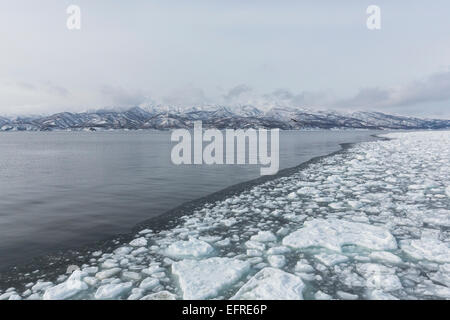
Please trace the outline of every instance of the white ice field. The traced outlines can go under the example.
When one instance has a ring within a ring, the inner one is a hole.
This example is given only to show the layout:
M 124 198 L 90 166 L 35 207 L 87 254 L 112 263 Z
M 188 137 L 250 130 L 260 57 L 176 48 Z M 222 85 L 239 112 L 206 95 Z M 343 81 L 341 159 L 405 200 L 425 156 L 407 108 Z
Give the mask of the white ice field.
M 431 132 L 392 133 L 385 135 L 393 140 L 361 143 L 312 164 L 292 175 L 267 182 L 226 200 L 208 204 L 198 210 L 183 217 L 176 228 L 160 232 L 147 229 L 136 234 L 133 241 L 120 247 L 113 252 L 94 252 L 86 265 L 69 275 L 63 274 L 55 281 L 42 280 L 27 284 L 25 292 L 10 288 L 0 293 L 1 299 L 450 299 L 450 131 Z

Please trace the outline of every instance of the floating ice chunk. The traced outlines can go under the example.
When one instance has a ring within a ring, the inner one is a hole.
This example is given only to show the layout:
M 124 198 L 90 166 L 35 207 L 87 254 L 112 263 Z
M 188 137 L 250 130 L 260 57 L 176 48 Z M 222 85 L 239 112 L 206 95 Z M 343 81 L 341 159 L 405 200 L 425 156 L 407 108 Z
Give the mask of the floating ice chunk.
M 344 208 L 344 206 L 342 202 L 332 202 L 334 203 L 330 203 L 327 205 L 333 209 L 340 209 Z
M 280 236 L 284 236 L 288 234 L 289 233 L 289 229 L 287 228 L 283 227 L 279 229 L 276 233 L 276 234 Z
M 318 191 L 318 190 L 314 188 L 310 187 L 304 187 L 302 188 L 301 188 L 296 191 L 298 193 L 296 194 L 303 195 L 311 194 L 313 195 L 319 192 Z
M 126 247 L 127 246 L 123 247 L 120 247 L 115 250 L 114 249 L 114 254 L 119 255 L 126 255 L 133 250 L 131 247 Z
M 450 263 L 450 244 L 431 237 L 422 237 L 421 239 L 407 240 L 402 243 L 401 247 L 403 251 L 412 257 L 416 259 L 424 259 L 437 262 L 444 263 Z
M 130 244 L 131 246 L 138 247 L 146 246 L 147 244 L 147 239 L 143 237 L 139 237 L 141 238 L 137 238 L 131 241 Z
M 304 288 L 304 283 L 299 277 L 275 268 L 268 267 L 261 270 L 255 275 L 243 286 L 239 290 L 231 299 L 234 300 L 302 300 L 303 296 L 302 292 Z
M 263 255 L 262 251 L 255 249 L 248 249 L 246 252 L 247 256 L 254 257 L 261 257 Z
M 247 207 L 243 207 L 243 208 L 236 209 L 232 209 L 232 212 L 239 214 L 243 214 L 248 212 L 248 208 Z
M 120 264 L 121 267 L 126 267 L 129 263 L 129 259 L 123 258 L 125 259 L 120 260 L 119 264 Z
M 0 300 L 8 300 L 11 296 L 15 294 L 15 292 L 13 291 L 9 292 L 5 292 L 4 294 L 0 295 Z
M 222 239 L 222 237 L 220 236 L 202 236 L 198 238 L 200 239 L 198 240 L 204 241 L 209 243 L 213 243 Z
M 259 231 L 257 235 L 253 235 L 251 238 L 252 241 L 265 242 L 272 242 L 277 240 L 276 236 L 271 232 L 269 231 Z
M 443 284 L 448 287 L 450 288 L 450 264 L 442 264 L 444 265 L 440 265 L 438 271 L 435 273 L 430 277 L 433 281 Z
M 447 188 L 445 190 L 446 195 L 449 197 L 450 197 L 450 186 L 447 186 Z
M 350 200 L 346 202 L 352 207 L 356 209 L 357 209 L 363 206 L 363 204 L 359 201 L 354 201 Z
M 102 255 L 102 251 L 96 251 L 92 253 L 93 258 L 94 257 L 98 257 Z
M 238 281 L 244 274 L 248 272 L 251 265 L 247 262 L 229 258 L 209 258 L 207 259 L 198 261 L 194 260 L 183 260 L 172 264 L 172 273 L 178 277 L 179 282 L 183 295 L 183 299 L 203 299 L 212 298 L 218 295 L 220 291 Z
M 310 265 L 308 264 L 306 260 L 302 260 L 298 261 L 294 269 L 296 272 L 305 273 L 314 272 L 314 268 Z
M 395 274 L 395 269 L 389 268 L 385 266 L 377 264 L 368 263 L 364 264 L 357 265 L 357 270 L 366 280 L 366 287 L 371 288 L 379 289 L 387 292 L 402 289 L 402 285 L 399 278 Z
M 396 297 L 388 293 L 381 290 L 376 289 L 374 290 L 370 290 L 367 294 L 367 298 L 371 300 L 399 300 Z
M 286 258 L 282 255 L 269 255 L 268 257 L 268 261 L 271 266 L 277 268 L 282 268 L 286 263 Z
M 268 266 L 268 264 L 264 262 L 260 262 L 262 263 L 259 263 L 255 265 L 254 266 L 255 269 L 259 270 L 264 268 Z
M 426 281 L 423 283 L 418 285 L 416 289 L 416 293 L 420 294 L 420 295 L 445 298 L 446 299 L 450 299 L 450 288 L 440 285 L 434 283 L 430 281 Z
M 42 299 L 42 296 L 40 294 L 36 293 L 34 293 L 27 297 L 27 300 L 38 300 Z M 0 299 L 1 301 L 1 297 L 0 295 Z
M 352 268 L 346 268 L 344 269 L 339 271 L 337 275 L 341 283 L 342 283 L 348 287 L 352 288 L 355 287 L 364 287 L 365 285 L 366 280 L 358 275 L 358 274 L 354 273 Z
M 344 300 L 355 300 L 359 298 L 358 295 L 357 295 L 342 291 L 338 291 L 336 292 L 338 296 L 339 297 Z
M 261 251 L 265 250 L 266 246 L 264 243 L 259 242 L 250 240 L 245 243 L 245 246 L 250 249 L 253 249 Z
M 333 254 L 322 253 L 315 255 L 316 256 L 314 257 L 327 266 L 331 266 L 345 262 L 349 260 L 350 259 L 346 256 L 338 254 Z
M 171 259 L 166 257 L 166 258 L 163 259 L 163 263 L 166 265 L 171 265 L 175 262 Z
M 137 300 L 141 298 L 142 298 L 144 290 L 143 290 L 139 288 L 135 288 L 133 289 L 132 289 L 131 293 L 128 297 L 127 300 Z
M 161 267 L 158 265 L 153 265 L 147 268 L 142 270 L 142 273 L 149 275 L 151 275 L 155 273 L 164 271 L 165 269 Z
M 370 259 L 375 260 L 384 261 L 393 264 L 398 264 L 402 263 L 402 262 L 401 258 L 396 255 L 392 254 L 391 252 L 383 251 L 374 251 L 376 252 L 372 252 L 369 256 Z
M 421 239 L 430 238 L 434 239 L 439 240 L 440 232 L 440 230 L 438 229 L 432 229 L 426 228 L 421 230 Z
M 288 194 L 287 198 L 292 200 L 293 199 L 297 198 L 297 194 L 295 192 L 291 192 L 293 193 Z
M 178 259 L 189 258 L 198 258 L 208 256 L 212 254 L 214 250 L 212 246 L 206 242 L 196 239 L 192 238 L 187 241 L 178 241 L 172 244 L 168 247 L 166 251 L 166 255 L 170 257 Z
M 316 292 L 314 296 L 316 300 L 332 300 L 332 297 L 329 295 L 319 290 L 319 291 Z
M 75 270 L 68 279 L 64 282 L 55 286 L 46 289 L 42 299 L 47 300 L 62 300 L 70 298 L 82 291 L 88 289 L 88 285 L 82 281 L 82 278 L 87 275 L 79 270 Z
M 237 220 L 234 218 L 230 218 L 228 219 L 224 219 L 221 221 L 225 226 L 230 227 L 237 223 Z
M 94 277 L 86 277 L 82 280 L 85 281 L 88 285 L 92 286 L 96 285 L 98 281 L 98 279 Z
M 160 283 L 158 279 L 150 277 L 149 277 L 145 279 L 140 283 L 139 287 L 144 290 L 150 290 L 154 288 L 160 284 L 158 283 Z
M 123 271 L 122 274 L 123 278 L 124 278 L 128 280 L 132 280 L 136 281 L 141 279 L 141 275 L 139 273 L 131 271 Z
M 90 267 L 86 267 L 82 269 L 82 271 L 87 273 L 88 274 L 96 274 L 98 271 L 98 267 L 94 266 Z
M 366 224 L 334 219 L 325 220 L 321 219 L 316 219 L 305 222 L 303 228 L 296 231 L 285 237 L 282 242 L 283 244 L 294 248 L 323 247 L 340 252 L 342 246 L 351 244 L 360 246 L 375 250 L 391 250 L 397 248 L 397 244 L 395 239 L 389 231 L 383 228 Z
M 34 292 L 37 292 L 45 289 L 53 285 L 53 283 L 51 282 L 38 282 L 30 289 Z
M 152 274 L 152 277 L 157 278 L 162 278 L 166 277 L 166 273 L 164 272 L 159 272 Z
M 317 197 L 313 200 L 319 203 L 326 203 L 330 202 L 330 203 L 334 201 L 334 198 L 328 197 Z
M 446 210 L 442 209 L 440 210 L 436 210 L 424 217 L 423 222 L 428 224 L 430 225 L 439 226 L 450 227 L 450 210 Z
M 130 290 L 132 286 L 132 282 L 124 282 L 126 283 L 121 283 L 113 284 L 113 283 L 100 286 L 97 290 L 95 294 L 95 298 L 98 299 L 114 299 L 126 293 Z
M 149 250 L 145 247 L 140 247 L 136 249 L 131 252 L 131 255 L 136 256 L 137 256 L 144 253 L 148 251 Z
M 215 245 L 219 247 L 224 247 L 230 245 L 231 242 L 229 238 L 227 238 L 216 242 Z
M 98 272 L 95 276 L 97 279 L 102 280 L 109 278 L 121 272 L 122 269 L 118 268 L 111 268 L 113 269 L 109 269 L 102 271 Z
M 263 258 L 261 257 L 252 257 L 254 258 L 249 258 L 247 261 L 251 264 L 253 265 L 256 264 L 263 262 Z
M 118 266 L 118 264 L 116 260 L 112 259 L 109 259 L 107 260 L 102 263 L 102 267 L 105 268 L 114 268 Z
M 173 293 L 166 291 L 161 291 L 159 292 L 147 295 L 141 298 L 140 300 L 176 300 L 176 295 L 173 294 Z
M 267 253 L 270 255 L 276 255 L 289 253 L 291 250 L 290 248 L 283 246 L 276 246 L 278 247 L 273 247 L 268 250 Z

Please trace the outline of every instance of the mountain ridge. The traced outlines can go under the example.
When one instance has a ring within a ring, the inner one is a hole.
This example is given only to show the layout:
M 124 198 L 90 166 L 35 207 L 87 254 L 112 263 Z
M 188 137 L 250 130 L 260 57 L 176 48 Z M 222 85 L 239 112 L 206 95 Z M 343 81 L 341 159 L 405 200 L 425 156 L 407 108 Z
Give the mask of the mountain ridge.
M 204 128 L 216 128 L 220 129 L 231 128 L 235 129 L 258 128 L 279 128 L 285 130 L 314 129 L 443 129 L 450 128 L 450 120 L 434 119 L 425 119 L 413 117 L 393 115 L 371 111 L 361 111 L 348 113 L 333 111 L 315 111 L 303 108 L 296 108 L 277 106 L 265 111 L 250 105 L 246 105 L 235 107 L 206 105 L 187 109 L 167 106 L 151 106 L 147 108 L 133 107 L 127 110 L 101 110 L 77 113 L 67 112 L 61 112 L 46 116 L 19 117 L 12 119 L 0 116 L 0 131 L 41 131 L 64 130 L 102 130 L 125 129 L 133 130 L 142 129 L 156 129 L 161 130 L 183 128 L 192 128 L 194 121 L 202 120 Z

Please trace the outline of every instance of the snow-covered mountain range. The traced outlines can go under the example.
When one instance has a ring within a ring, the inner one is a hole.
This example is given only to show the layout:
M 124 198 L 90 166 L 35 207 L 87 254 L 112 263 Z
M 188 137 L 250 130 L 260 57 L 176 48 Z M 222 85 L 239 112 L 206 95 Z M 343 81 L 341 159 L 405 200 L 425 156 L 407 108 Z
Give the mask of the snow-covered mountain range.
M 441 129 L 450 128 L 450 120 L 428 119 L 423 119 L 412 117 L 391 115 L 379 112 L 368 112 L 364 111 L 356 112 L 316 111 L 301 108 L 275 107 L 264 111 L 252 106 L 247 105 L 236 107 L 214 106 L 197 107 L 185 109 L 163 106 L 148 107 L 144 108 L 136 107 L 123 111 L 111 110 L 99 110 L 90 112 L 76 113 L 64 112 L 46 116 L 21 117 L 13 118 L 0 117 L 0 131 L 37 131 L 60 130 L 99 130 L 122 129 L 168 129 L 193 127 L 193 122 L 200 119 L 206 128 L 269 128 L 292 129 Z

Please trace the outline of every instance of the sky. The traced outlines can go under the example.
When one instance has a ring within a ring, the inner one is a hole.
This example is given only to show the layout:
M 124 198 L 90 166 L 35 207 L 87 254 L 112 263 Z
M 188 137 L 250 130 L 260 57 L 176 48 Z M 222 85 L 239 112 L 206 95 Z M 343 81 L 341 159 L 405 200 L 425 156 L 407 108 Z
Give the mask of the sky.
M 326 110 L 368 110 L 407 115 L 450 119 L 450 4 L 448 0 L 421 1 L 343 0 L 302 1 L 230 0 L 144 0 L 117 1 L 107 0 L 0 0 L 0 115 L 33 115 L 69 111 L 74 112 L 107 108 L 121 108 L 159 104 L 190 107 L 211 104 L 233 105 L 252 104 L 258 107 L 287 106 Z M 381 30 L 369 30 L 366 25 L 368 5 L 378 5 L 381 10 Z M 69 30 L 66 25 L 69 15 L 66 11 L 69 5 L 77 5 L 81 10 L 81 30 Z

